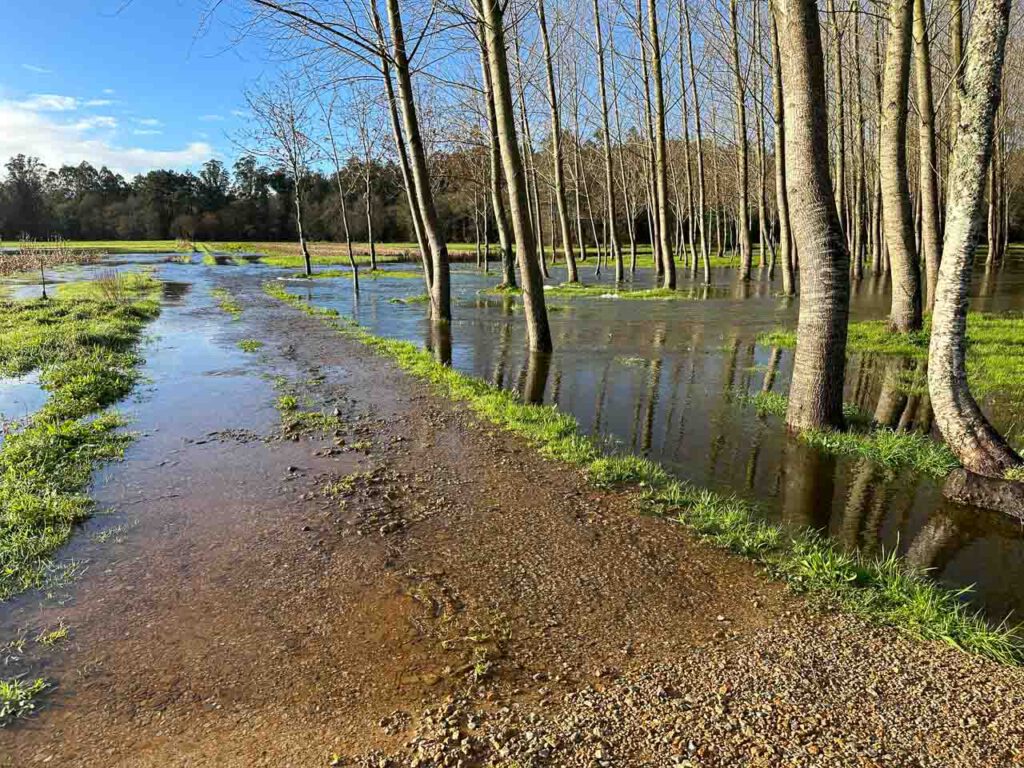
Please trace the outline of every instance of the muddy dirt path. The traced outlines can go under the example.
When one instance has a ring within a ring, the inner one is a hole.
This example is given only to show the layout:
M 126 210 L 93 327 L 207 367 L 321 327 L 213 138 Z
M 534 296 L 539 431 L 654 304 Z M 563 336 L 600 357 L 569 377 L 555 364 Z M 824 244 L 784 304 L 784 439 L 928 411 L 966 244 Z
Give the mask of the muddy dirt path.
M 626 495 L 593 491 L 572 469 L 542 460 L 523 443 L 480 423 L 357 344 L 263 295 L 255 279 L 224 277 L 246 310 L 236 322 L 216 308 L 204 286 L 165 313 L 147 357 L 152 384 L 131 410 L 142 435 L 124 462 L 102 471 L 95 495 L 112 513 L 96 517 L 76 539 L 71 554 L 91 563 L 78 580 L 49 599 L 29 595 L 4 608 L 2 630 L 30 632 L 65 621 L 71 641 L 29 661 L 57 685 L 40 715 L 0 732 L 0 765 L 162 766 L 473 765 L 709 765 L 992 766 L 1024 764 L 1024 674 L 812 609 L 745 562 L 695 541 L 675 525 L 634 514 Z M 272 401 L 285 390 L 339 422 L 324 435 L 283 430 Z M 243 337 L 265 342 L 257 355 L 235 349 Z

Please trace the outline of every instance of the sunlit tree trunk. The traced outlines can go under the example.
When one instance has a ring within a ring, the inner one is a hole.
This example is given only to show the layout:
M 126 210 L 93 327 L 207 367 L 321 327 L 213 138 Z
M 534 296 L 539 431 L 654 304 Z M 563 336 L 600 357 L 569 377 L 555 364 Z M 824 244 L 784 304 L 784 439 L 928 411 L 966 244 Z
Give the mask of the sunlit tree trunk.
M 782 60 L 786 142 L 786 172 L 793 230 L 799 253 L 801 292 L 796 348 L 786 421 L 793 430 L 843 427 L 843 385 L 845 376 L 847 328 L 849 312 L 849 256 L 837 212 L 829 169 L 827 111 L 824 82 L 824 64 L 816 0 L 786 0 L 777 4 Z
M 554 179 L 554 191 L 564 257 L 567 271 L 567 282 L 574 283 L 578 282 L 578 274 L 573 248 L 565 196 L 565 191 L 560 112 L 556 87 L 552 55 L 547 26 L 544 0 L 537 0 L 538 19 L 543 46 L 546 74 L 548 104 L 550 112 L 552 136 L 551 135 Z M 581 230 L 580 234 L 581 240 L 583 235 Z
M 744 75 L 741 70 L 737 4 L 738 0 L 730 0 L 730 16 L 732 39 L 731 49 L 734 80 L 734 94 L 736 118 L 737 166 L 738 199 L 737 204 L 737 223 L 741 260 L 740 279 L 745 281 L 750 279 L 752 259 L 752 247 L 750 235 L 748 190 L 749 184 L 749 169 Z
M 933 96 L 926 9 L 924 0 L 914 0 L 914 30 L 918 112 L 920 117 L 919 148 L 922 245 L 926 273 L 925 288 L 925 310 L 930 312 L 934 303 L 939 261 L 941 255 L 935 114 Z
M 1000 96 L 1000 83 L 1008 25 L 1009 0 L 978 0 L 973 17 L 959 100 L 961 115 L 954 149 L 951 157 L 944 247 L 939 272 L 930 343 L 928 382 L 936 422 L 947 443 L 967 470 L 982 475 L 1001 478 L 1007 470 L 1024 463 L 982 413 L 969 388 L 966 367 L 966 329 L 970 281 L 984 203 L 985 178 L 992 151 L 995 115 Z
M 892 275 L 892 303 L 889 323 L 893 330 L 903 333 L 920 329 L 922 324 L 921 285 L 907 170 L 906 133 L 908 113 L 908 95 L 913 13 L 913 0 L 890 0 L 889 15 L 890 28 L 883 80 L 883 102 L 880 169 L 882 185 L 882 210 L 886 243 L 888 250 Z
M 700 100 L 696 79 L 696 69 L 693 51 L 693 37 L 688 0 L 683 0 L 684 18 L 688 43 L 687 50 L 690 74 L 690 82 L 693 99 L 697 167 L 698 215 L 700 230 L 702 263 L 705 284 L 710 284 L 710 247 L 707 236 L 706 188 Z M 696 262 L 692 267 L 696 272 Z
M 792 239 L 786 179 L 786 147 L 783 88 L 780 50 L 776 14 L 772 11 L 770 20 L 773 74 L 773 99 L 775 130 L 775 156 L 776 200 L 779 222 L 779 256 L 782 272 L 782 290 L 784 295 L 791 296 L 795 294 L 794 268 L 791 245 Z
M 502 178 L 501 159 L 493 92 L 487 57 L 485 38 L 485 29 L 482 21 L 478 21 L 478 30 L 484 95 L 488 124 L 488 141 L 490 196 L 501 253 L 502 273 L 502 287 L 515 288 L 517 284 L 514 263 L 514 257 L 507 214 L 502 193 Z
M 530 349 L 535 352 L 551 352 L 552 344 L 545 303 L 542 277 L 536 257 L 536 249 L 529 215 L 527 178 L 520 153 L 516 132 L 511 83 L 509 77 L 504 30 L 503 7 L 498 0 L 478 0 L 486 32 L 485 36 L 501 152 L 506 181 L 509 187 L 509 206 L 517 246 L 516 250 L 523 284 L 523 301 Z
M 424 236 L 429 245 L 432 259 L 433 279 L 431 286 L 431 300 L 432 316 L 435 321 L 447 322 L 451 318 L 450 281 L 448 251 L 434 203 L 426 154 L 419 128 L 409 62 L 407 57 L 401 15 L 398 0 L 387 0 L 388 17 L 392 35 L 392 57 L 398 82 L 398 92 L 405 133 L 410 155 L 412 177 L 421 208 Z
M 598 64 L 598 71 L 601 105 L 605 178 L 606 205 L 608 228 L 608 237 L 612 254 L 615 261 L 615 276 L 616 282 L 624 281 L 624 266 L 621 246 L 618 235 L 615 187 L 609 111 L 609 103 L 606 86 L 605 53 L 600 15 L 599 0 L 594 0 L 593 5 Z

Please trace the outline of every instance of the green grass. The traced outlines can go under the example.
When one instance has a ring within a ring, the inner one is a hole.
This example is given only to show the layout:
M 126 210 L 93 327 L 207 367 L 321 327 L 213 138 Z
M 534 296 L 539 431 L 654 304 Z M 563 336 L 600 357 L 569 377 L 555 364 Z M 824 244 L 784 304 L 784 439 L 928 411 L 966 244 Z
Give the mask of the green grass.
M 222 288 L 212 289 L 211 293 L 220 309 L 237 319 L 243 313 L 243 307 L 228 290 Z
M 264 342 L 252 339 L 242 339 L 237 344 L 238 348 L 247 353 L 254 353 L 259 351 L 264 346 Z
M 316 308 L 273 283 L 264 287 L 270 295 L 302 311 L 320 317 L 339 332 L 394 360 L 402 369 L 430 384 L 439 394 L 466 404 L 477 416 L 524 438 L 543 455 L 580 468 L 595 486 L 632 490 L 639 511 L 659 514 L 682 523 L 706 541 L 762 563 L 770 573 L 826 605 L 835 606 L 919 638 L 943 642 L 960 649 L 1012 665 L 1024 661 L 1024 641 L 1015 627 L 989 625 L 982 616 L 962 602 L 963 592 L 947 589 L 928 580 L 892 556 L 878 559 L 843 553 L 834 543 L 807 529 L 790 534 L 760 518 L 754 504 L 674 480 L 659 464 L 633 455 L 605 455 L 594 440 L 582 434 L 575 419 L 550 406 L 524 404 L 512 393 L 456 371 L 435 361 L 432 355 L 410 343 L 375 336 L 331 310 Z
M 283 432 L 290 435 L 333 432 L 344 428 L 345 424 L 341 417 L 319 411 L 301 409 L 299 399 L 295 394 L 287 393 L 279 396 L 275 402 L 275 406 L 281 415 Z M 280 386 L 291 386 L 286 382 L 281 382 Z
M 809 430 L 800 433 L 800 439 L 820 450 L 837 455 L 860 456 L 891 470 L 907 468 L 941 479 L 959 466 L 959 462 L 946 445 L 932 440 L 929 436 L 916 432 L 899 431 L 883 428 L 864 432 L 851 431 L 847 432 Z
M 77 288 L 74 298 L 0 303 L 0 376 L 17 376 L 38 370 L 40 383 L 50 396 L 23 428 L 12 430 L 0 448 L 0 600 L 43 582 L 51 554 L 70 537 L 72 527 L 91 513 L 92 503 L 86 492 L 95 464 L 120 458 L 131 436 L 117 430 L 125 422 L 115 413 L 101 411 L 130 392 L 138 380 L 140 359 L 135 350 L 145 325 L 159 313 L 159 284 L 153 281 L 147 290 L 140 289 L 131 301 L 112 301 L 89 297 L 102 291 L 98 286 Z
M 1008 396 L 1013 403 L 1024 403 L 1024 315 L 1017 313 L 1001 315 L 970 313 L 968 317 L 967 338 L 967 365 L 969 381 L 974 394 L 982 396 L 998 393 Z M 854 353 L 892 355 L 927 360 L 930 329 L 908 334 L 891 333 L 885 321 L 866 321 L 849 324 L 848 351 Z M 764 346 L 795 347 L 797 335 L 793 331 L 779 329 L 758 336 L 758 342 Z M 901 384 L 909 394 L 927 387 L 920 374 L 907 373 L 901 377 Z
M 960 464 L 948 447 L 921 433 L 871 428 L 872 418 L 848 402 L 844 407 L 844 414 L 852 430 L 844 432 L 811 430 L 801 432 L 798 438 L 818 449 L 831 454 L 866 458 L 889 470 L 909 469 L 942 479 Z M 732 394 L 736 400 L 754 407 L 758 415 L 785 416 L 789 402 L 787 396 L 773 392 L 758 392 L 754 394 L 738 391 Z
M 429 294 L 419 294 L 413 296 L 401 298 L 397 297 L 389 299 L 389 303 L 410 305 L 413 304 L 428 303 L 430 302 L 430 298 Z
M 0 727 L 4 727 L 15 720 L 29 715 L 36 709 L 38 696 L 48 687 L 42 677 L 27 681 L 20 678 L 13 679 L 0 679 Z

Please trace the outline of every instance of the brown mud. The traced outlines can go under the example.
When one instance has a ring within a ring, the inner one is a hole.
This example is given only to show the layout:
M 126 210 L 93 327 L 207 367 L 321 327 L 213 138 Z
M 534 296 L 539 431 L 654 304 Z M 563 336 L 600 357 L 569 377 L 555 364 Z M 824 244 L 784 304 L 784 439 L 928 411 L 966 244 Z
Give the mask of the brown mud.
M 1024 766 L 1024 673 L 813 608 L 745 561 L 704 545 L 667 521 L 636 515 L 627 494 L 594 491 L 574 469 L 542 459 L 521 441 L 480 422 L 364 348 L 261 294 L 256 282 L 232 285 L 245 309 L 237 323 L 193 295 L 178 319 L 218 328 L 212 347 L 231 348 L 242 337 L 266 342 L 258 355 L 188 377 L 169 364 L 144 398 L 135 427 L 142 433 L 125 462 L 102 471 L 95 496 L 116 511 L 93 520 L 79 536 L 78 555 L 91 563 L 78 580 L 50 598 L 28 595 L 5 607 L 2 629 L 30 633 L 65 622 L 72 638 L 57 649 L 34 650 L 26 663 L 56 684 L 38 715 L 0 731 L 0 765 L 148 766 L 487 765 L 637 765 Z M 338 417 L 337 429 L 302 435 L 281 427 L 268 377 L 282 377 L 308 406 Z M 104 526 L 119 531 L 114 541 L 95 542 Z

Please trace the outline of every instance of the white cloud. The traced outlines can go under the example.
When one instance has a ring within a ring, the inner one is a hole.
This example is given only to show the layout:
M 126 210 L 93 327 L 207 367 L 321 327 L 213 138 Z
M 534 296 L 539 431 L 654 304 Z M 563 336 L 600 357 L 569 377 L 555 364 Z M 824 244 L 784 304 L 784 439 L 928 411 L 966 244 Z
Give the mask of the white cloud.
M 216 114 L 207 114 L 199 116 L 199 120 L 206 122 L 223 121 L 225 119 L 222 115 Z
M 26 63 L 22 63 L 22 68 L 28 71 L 38 74 L 51 74 L 51 70 L 37 65 Z
M 27 99 L 17 103 L 20 108 L 30 111 L 47 111 L 58 112 L 73 111 L 77 109 L 79 105 L 78 99 L 74 97 L 54 94 L 34 94 Z
M 122 145 L 116 138 L 117 119 L 107 116 L 86 116 L 68 121 L 59 114 L 60 109 L 39 107 L 38 96 L 24 102 L 0 100 L 0 159 L 21 153 L 38 157 L 48 165 L 77 164 L 85 159 L 97 166 L 105 165 L 116 171 L 130 175 L 156 168 L 183 168 L 196 166 L 214 155 L 213 147 L 204 142 L 191 142 L 181 147 L 155 150 Z M 65 102 L 53 101 L 57 105 Z
M 161 135 L 163 131 L 156 129 L 136 129 L 132 130 L 132 135 L 144 136 Z
M 84 102 L 84 107 L 96 107 L 109 106 L 115 103 L 109 99 L 91 99 Z
M 115 90 L 111 88 L 105 88 L 101 91 L 104 95 L 111 96 L 115 94 Z
M 162 122 L 160 120 L 153 118 L 135 118 L 134 122 L 140 125 L 148 127 L 158 127 L 162 126 Z

